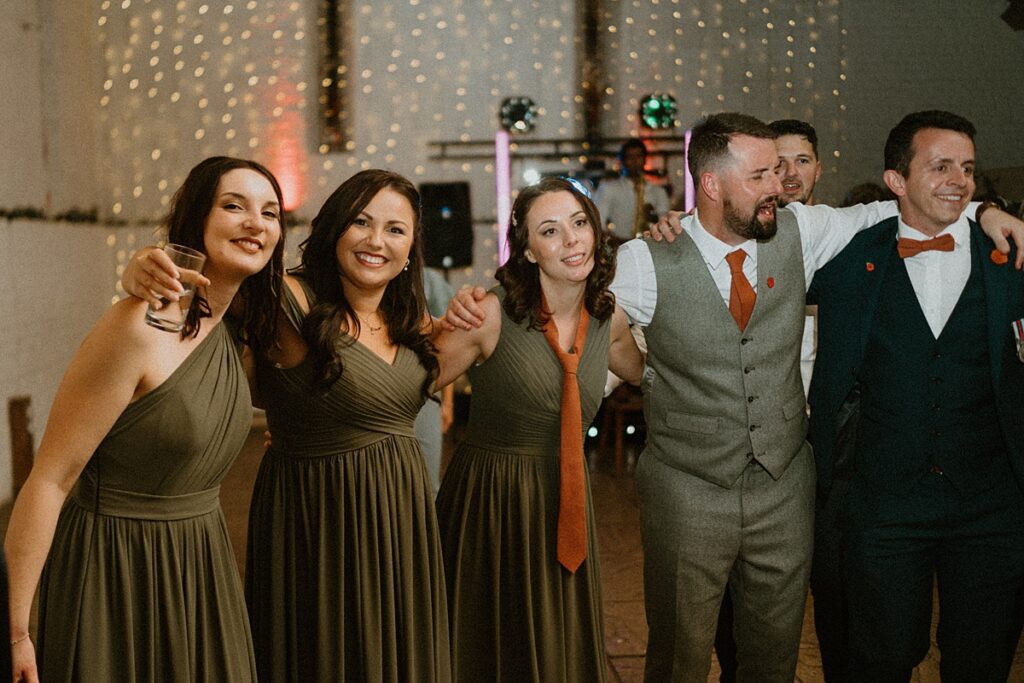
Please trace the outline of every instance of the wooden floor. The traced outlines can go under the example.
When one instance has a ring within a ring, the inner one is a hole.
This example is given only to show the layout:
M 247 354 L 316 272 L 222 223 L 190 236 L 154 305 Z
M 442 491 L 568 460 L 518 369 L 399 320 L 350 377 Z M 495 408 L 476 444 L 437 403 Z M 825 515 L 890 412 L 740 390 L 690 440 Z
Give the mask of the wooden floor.
M 646 630 L 643 606 L 642 565 L 638 504 L 632 478 L 628 472 L 621 477 L 615 477 L 611 455 L 594 451 L 590 455 L 591 474 L 600 549 L 605 612 L 605 629 L 610 683 L 642 682 Z M 257 421 L 246 445 L 222 486 L 221 496 L 240 569 L 243 570 L 249 497 L 263 451 L 262 425 Z M 803 682 L 823 681 L 819 652 L 813 628 L 809 599 L 805 619 L 796 680 Z M 912 680 L 922 682 L 938 681 L 938 652 L 934 645 L 933 631 L 933 647 L 926 660 L 918 667 Z M 1010 681 L 1024 683 L 1024 640 L 1021 642 Z M 718 681 L 717 663 L 713 662 L 709 681 Z M 634 444 L 629 444 L 628 460 L 631 465 L 635 457 Z

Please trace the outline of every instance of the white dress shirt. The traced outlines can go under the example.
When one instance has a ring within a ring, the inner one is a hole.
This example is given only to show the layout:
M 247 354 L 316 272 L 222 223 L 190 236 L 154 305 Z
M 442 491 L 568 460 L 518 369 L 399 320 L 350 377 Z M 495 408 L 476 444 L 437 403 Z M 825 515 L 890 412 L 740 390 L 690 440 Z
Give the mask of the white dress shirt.
M 622 177 L 603 180 L 595 192 L 594 201 L 603 220 L 613 234 L 623 239 L 630 239 L 634 237 L 635 205 L 635 192 L 632 178 Z M 654 215 L 661 216 L 668 212 L 670 204 L 665 188 L 644 181 L 644 201 L 653 207 Z
M 852 240 L 856 233 L 899 213 L 895 200 L 858 205 L 839 209 L 822 205 L 808 206 L 794 202 L 779 211 L 791 210 L 797 220 L 801 241 L 806 283 L 808 288 L 816 271 L 839 253 Z M 610 287 L 618 303 L 633 322 L 645 326 L 652 320 L 657 301 L 657 286 L 652 256 L 645 240 L 633 240 L 620 246 L 615 278 Z M 682 229 L 694 240 L 727 308 L 731 289 L 731 272 L 725 260 L 726 254 L 741 248 L 747 253 L 742 270 L 756 292 L 757 284 L 757 256 L 756 241 L 749 240 L 739 245 L 729 245 L 711 235 L 700 223 L 697 211 L 681 218 Z
M 922 311 L 935 338 L 939 337 L 962 293 L 971 272 L 970 230 L 966 214 L 935 236 L 949 234 L 954 238 L 954 250 L 950 252 L 933 250 L 921 252 L 904 260 L 905 266 Z M 920 240 L 931 239 L 927 235 L 905 224 L 901 219 L 898 225 L 898 237 Z

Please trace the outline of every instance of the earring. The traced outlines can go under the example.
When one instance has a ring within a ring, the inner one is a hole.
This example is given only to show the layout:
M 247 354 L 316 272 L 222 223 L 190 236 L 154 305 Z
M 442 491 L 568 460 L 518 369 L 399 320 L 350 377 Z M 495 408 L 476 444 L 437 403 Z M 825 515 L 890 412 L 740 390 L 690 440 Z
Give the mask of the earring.
M 407 259 L 405 265 L 403 269 L 403 271 L 408 271 L 410 263 L 410 261 L 411 260 Z

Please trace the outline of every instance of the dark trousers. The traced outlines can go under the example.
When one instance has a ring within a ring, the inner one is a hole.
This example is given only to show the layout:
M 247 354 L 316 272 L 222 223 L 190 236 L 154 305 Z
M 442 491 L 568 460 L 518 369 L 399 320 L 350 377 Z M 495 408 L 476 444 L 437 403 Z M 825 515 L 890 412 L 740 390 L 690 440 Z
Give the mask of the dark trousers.
M 1007 679 L 1021 631 L 1021 592 L 1024 585 L 1024 497 L 1008 470 L 1005 478 L 993 488 L 973 495 L 960 494 L 944 474 L 928 474 L 905 493 L 864 495 L 853 486 L 842 513 L 843 577 L 846 587 L 850 621 L 850 675 L 853 680 L 883 683 L 909 681 L 913 670 L 929 651 L 934 579 L 938 582 L 940 617 L 936 639 L 941 653 L 940 673 L 944 682 L 980 683 Z
M 816 504 L 815 525 L 815 541 L 810 582 L 813 605 L 815 630 L 821 655 L 824 678 L 827 683 L 845 683 L 852 680 L 847 674 L 849 665 L 848 630 L 848 613 L 843 583 L 841 531 L 837 523 L 838 510 L 850 482 L 835 480 L 824 502 L 820 496 Z
M 727 586 L 720 609 L 718 622 L 716 630 L 714 647 L 721 671 L 720 683 L 735 683 L 737 667 L 737 647 L 733 631 L 734 625 L 734 611 L 729 586 Z

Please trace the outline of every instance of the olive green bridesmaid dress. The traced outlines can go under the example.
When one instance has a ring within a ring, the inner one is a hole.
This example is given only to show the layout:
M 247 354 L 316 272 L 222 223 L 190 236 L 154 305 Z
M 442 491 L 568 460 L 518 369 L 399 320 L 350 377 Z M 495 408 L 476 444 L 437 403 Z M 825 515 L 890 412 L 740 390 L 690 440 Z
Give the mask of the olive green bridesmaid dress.
M 512 321 L 503 310 L 500 339 L 491 357 L 469 371 L 473 389 L 467 434 L 447 470 L 437 500 L 447 578 L 453 650 L 453 677 L 458 681 L 520 681 L 580 683 L 604 682 L 607 667 L 603 637 L 601 588 L 593 511 L 587 477 L 587 558 L 573 575 L 559 565 L 556 548 L 559 501 L 562 367 L 541 331 Z M 590 425 L 600 405 L 607 374 L 610 322 L 591 319 L 578 370 L 583 429 Z M 501 300 L 505 295 L 500 287 L 495 290 Z
M 127 406 L 88 463 L 62 511 L 40 585 L 38 655 L 42 681 L 107 681 L 230 682 L 255 680 L 255 666 L 241 583 L 219 501 L 219 484 L 241 448 L 252 424 L 252 406 L 238 346 L 226 323 L 217 324 L 163 384 Z
M 311 358 L 287 370 L 261 362 L 257 376 L 266 407 L 272 443 L 261 464 L 250 512 L 246 591 L 261 681 L 346 681 L 427 683 L 450 680 L 450 651 L 441 549 L 430 481 L 414 431 L 414 420 L 425 399 L 423 387 L 427 374 L 414 351 L 400 346 L 392 364 L 350 338 L 340 348 L 344 372 L 326 394 L 317 391 Z M 284 312 L 299 330 L 305 316 L 287 287 Z M 303 283 L 312 306 L 314 294 Z

